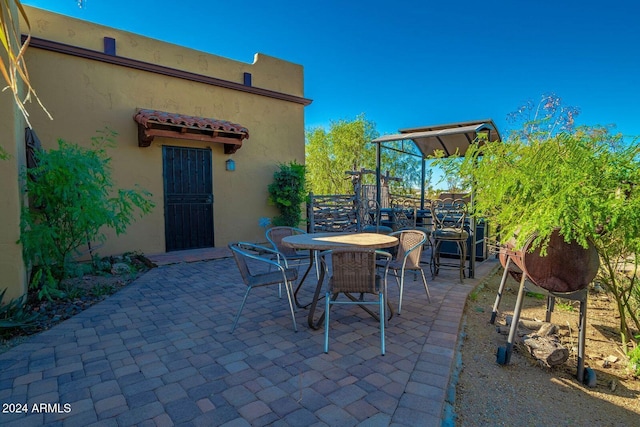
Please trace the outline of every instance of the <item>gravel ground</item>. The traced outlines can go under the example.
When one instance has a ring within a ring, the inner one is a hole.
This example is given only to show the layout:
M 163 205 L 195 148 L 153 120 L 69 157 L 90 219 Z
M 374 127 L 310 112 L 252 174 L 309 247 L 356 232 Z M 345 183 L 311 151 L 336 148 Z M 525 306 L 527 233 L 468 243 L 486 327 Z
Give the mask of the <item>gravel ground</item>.
M 628 374 L 626 368 L 627 360 L 621 352 L 616 330 L 618 320 L 611 314 L 617 312 L 613 303 L 605 293 L 590 292 L 588 301 L 586 350 L 585 365 L 596 371 L 597 385 L 590 389 L 576 380 L 576 355 L 578 315 L 577 306 L 557 303 L 551 322 L 559 326 L 561 340 L 570 350 L 569 360 L 563 365 L 553 368 L 541 367 L 522 344 L 516 346 L 509 365 L 503 366 L 496 363 L 496 349 L 507 344 L 507 336 L 496 332 L 496 326 L 505 324 L 505 316 L 513 314 L 518 284 L 510 277 L 500 304 L 500 312 L 495 325 L 489 323 L 502 272 L 499 268 L 471 294 L 466 306 L 461 354 L 461 366 L 457 376 L 454 409 L 456 426 L 511 426 L 515 425 L 544 426 L 640 426 L 640 380 Z M 535 297 L 525 297 L 521 319 L 545 320 L 545 301 Z

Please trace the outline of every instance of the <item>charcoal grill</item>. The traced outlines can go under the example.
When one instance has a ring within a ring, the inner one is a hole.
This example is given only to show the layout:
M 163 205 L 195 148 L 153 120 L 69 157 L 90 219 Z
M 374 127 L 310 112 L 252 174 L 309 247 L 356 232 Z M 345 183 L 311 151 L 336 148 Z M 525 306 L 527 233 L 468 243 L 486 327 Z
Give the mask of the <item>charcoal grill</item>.
M 539 248 L 531 250 L 535 236 L 530 238 L 520 250 L 516 249 L 514 241 L 510 241 L 500 247 L 499 258 L 504 268 L 504 272 L 494 304 L 490 323 L 494 324 L 507 277 L 510 275 L 520 283 L 516 304 L 506 346 L 497 348 L 497 363 L 503 365 L 509 364 L 517 329 L 526 285 L 533 284 L 547 295 L 546 321 L 550 322 L 556 297 L 580 301 L 578 357 L 577 378 L 579 382 L 595 387 L 595 371 L 584 367 L 587 299 L 587 286 L 596 276 L 599 266 L 598 253 L 592 245 L 587 250 L 574 241 L 567 243 L 556 229 L 551 235 L 545 256 L 542 256 Z

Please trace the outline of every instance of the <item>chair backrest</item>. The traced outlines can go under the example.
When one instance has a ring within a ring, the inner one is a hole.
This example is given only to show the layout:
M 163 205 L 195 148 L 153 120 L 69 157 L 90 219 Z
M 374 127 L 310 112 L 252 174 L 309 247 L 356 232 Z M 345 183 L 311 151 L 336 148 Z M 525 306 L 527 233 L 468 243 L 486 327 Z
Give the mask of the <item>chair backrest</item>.
M 235 260 L 244 283 L 248 285 L 251 275 L 250 271 L 247 264 L 247 258 L 249 255 L 249 248 L 245 246 L 242 242 L 236 242 L 234 243 L 229 243 L 228 246 L 232 253 Z
M 430 231 L 434 228 L 434 223 L 431 205 L 431 201 L 427 201 L 429 202 L 425 202 L 425 208 L 417 210 L 416 214 L 417 216 L 417 226 Z
M 461 233 L 464 229 L 466 219 L 468 214 L 467 203 L 461 199 L 438 199 L 432 201 L 432 212 L 435 230 L 443 230 L 459 232 Z
M 297 269 L 290 269 L 285 256 L 280 252 L 274 249 L 264 246 L 247 242 L 233 242 L 228 244 L 229 249 L 231 250 L 244 283 L 248 286 L 254 287 L 280 283 L 283 281 L 283 276 L 279 274 L 264 274 L 265 267 L 278 269 L 286 276 L 286 280 L 295 280 L 297 277 Z M 248 262 L 249 259 L 256 261 L 250 266 Z
M 297 254 L 296 249 L 288 247 L 282 244 L 282 239 L 285 237 L 302 234 L 306 234 L 306 232 L 300 229 L 294 227 L 282 226 L 278 226 L 270 228 L 266 231 L 266 237 L 269 242 L 273 247 L 275 249 L 284 254 L 285 257 L 291 257 Z
M 324 268 L 327 269 L 327 257 L 331 255 L 331 260 L 332 274 L 329 283 L 330 291 L 333 293 L 343 292 L 352 293 L 370 293 L 377 294 L 380 290 L 377 284 L 376 273 L 376 249 L 352 247 L 354 248 L 344 248 L 323 252 L 321 258 Z
M 394 227 L 395 231 L 414 228 L 416 227 L 416 208 L 409 202 L 405 201 L 402 205 L 396 205 L 393 207 L 394 223 Z
M 360 204 L 358 214 L 359 228 L 362 229 L 366 226 L 379 226 L 380 211 L 379 206 L 376 200 L 368 199 L 363 199 Z
M 402 261 L 406 258 L 405 268 L 419 268 L 422 249 L 427 237 L 423 231 L 417 230 L 403 230 L 390 234 L 397 237 L 399 241 L 395 260 Z

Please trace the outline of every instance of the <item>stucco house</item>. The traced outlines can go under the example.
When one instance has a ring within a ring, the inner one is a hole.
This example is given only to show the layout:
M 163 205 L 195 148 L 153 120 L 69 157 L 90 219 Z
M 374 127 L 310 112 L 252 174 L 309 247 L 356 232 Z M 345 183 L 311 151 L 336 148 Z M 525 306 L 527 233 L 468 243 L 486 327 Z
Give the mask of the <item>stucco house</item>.
M 57 147 L 57 139 L 88 146 L 98 130 L 108 127 L 118 133 L 116 148 L 110 150 L 114 178 L 118 186 L 130 188 L 137 184 L 152 193 L 156 206 L 152 213 L 133 223 L 124 235 L 109 234 L 106 243 L 99 250 L 100 255 L 118 254 L 127 251 L 154 253 L 192 248 L 225 246 L 232 240 L 260 240 L 265 236 L 258 219 L 278 214 L 268 203 L 267 187 L 280 163 L 304 162 L 304 107 L 312 102 L 304 96 L 303 66 L 257 53 L 253 63 L 244 63 L 30 7 L 25 7 L 31 26 L 32 39 L 26 54 L 31 83 L 55 120 L 51 120 L 34 104 L 28 105 L 31 123 L 45 149 Z M 0 141 L 12 157 L 2 162 L 0 172 L 3 188 L 0 222 L 0 289 L 9 288 L 6 297 L 13 298 L 25 292 L 26 273 L 19 244 L 19 211 L 22 200 L 18 175 L 25 163 L 24 138 L 25 122 L 9 94 L 0 92 Z

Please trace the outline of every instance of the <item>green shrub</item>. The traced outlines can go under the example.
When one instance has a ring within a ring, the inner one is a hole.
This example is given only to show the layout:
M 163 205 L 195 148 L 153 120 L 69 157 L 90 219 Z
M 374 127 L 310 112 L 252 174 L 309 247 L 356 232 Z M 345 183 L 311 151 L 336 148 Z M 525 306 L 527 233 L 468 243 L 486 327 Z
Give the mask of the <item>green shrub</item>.
M 50 298 L 60 296 L 59 284 L 61 280 L 74 274 L 73 256 L 79 253 L 78 248 L 83 245 L 105 240 L 104 229 L 111 228 L 118 234 L 123 233 L 133 220 L 136 213 L 146 214 L 154 207 L 150 193 L 139 188 L 131 189 L 116 189 L 111 174 L 110 159 L 107 155 L 107 149 L 115 145 L 115 132 L 107 129 L 93 138 L 92 148 L 84 148 L 59 139 L 57 150 L 42 151 L 36 154 L 38 166 L 22 173 L 30 203 L 22 209 L 20 242 L 23 246 L 25 258 L 33 270 L 31 285 L 39 291 L 39 298 Z
M 522 128 L 511 132 L 506 140 L 493 142 L 480 135 L 457 166 L 468 188 L 473 184 L 475 200 L 473 215 L 488 221 L 507 238 L 514 236 L 516 247 L 522 247 L 529 238 L 535 236 L 530 248 L 541 247 L 543 254 L 552 232 L 557 229 L 567 242 L 574 240 L 585 248 L 592 246 L 596 249 L 600 258 L 600 268 L 597 278 L 614 296 L 619 313 L 621 342 L 626 352 L 634 330 L 640 330 L 640 314 L 632 296 L 640 294 L 637 271 L 640 262 L 640 138 L 625 142 L 620 134 L 611 134 L 609 128 L 584 126 L 573 127 L 577 109 L 562 106 L 560 99 L 554 96 L 545 96 L 537 107 L 531 105 L 518 111 L 517 116 L 525 119 Z
M 572 312 L 576 311 L 574 306 L 571 302 L 567 300 L 559 299 L 555 304 L 557 308 L 563 311 Z
M 526 296 L 536 299 L 541 300 L 546 298 L 547 297 L 543 294 L 538 293 L 529 291 L 527 291 L 526 294 Z
M 279 209 L 281 214 L 273 219 L 273 225 L 278 226 L 287 226 L 298 227 L 302 219 L 302 203 L 305 201 L 306 191 L 305 166 L 297 163 L 294 161 L 288 164 L 281 164 L 279 170 L 274 173 L 274 182 L 267 187 L 270 195 L 269 201 Z
M 636 346 L 635 348 L 628 353 L 629 361 L 629 365 L 628 365 L 630 369 L 632 374 L 637 377 L 640 377 L 640 346 Z M 640 341 L 640 336 L 635 339 Z

